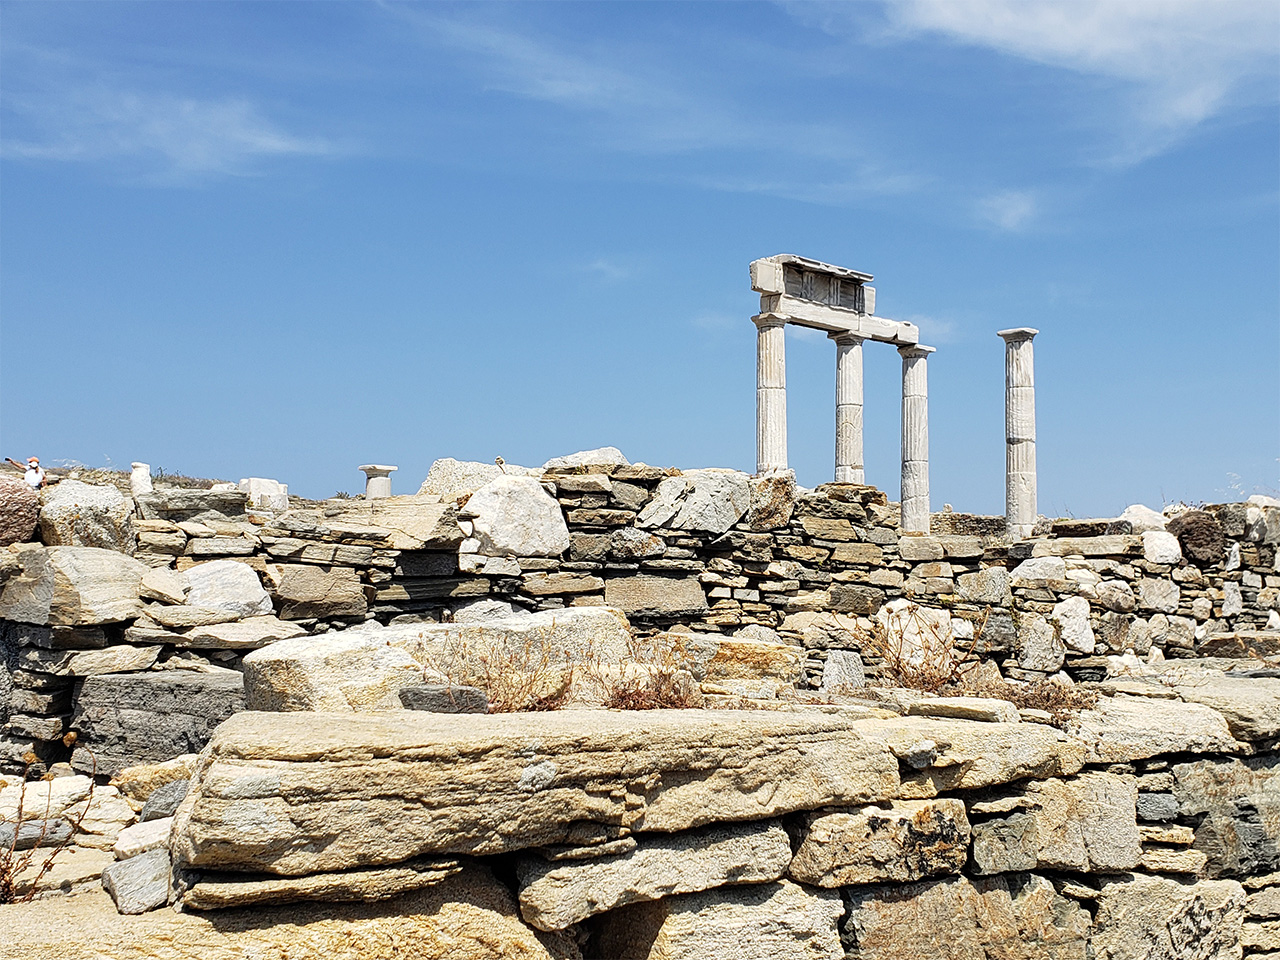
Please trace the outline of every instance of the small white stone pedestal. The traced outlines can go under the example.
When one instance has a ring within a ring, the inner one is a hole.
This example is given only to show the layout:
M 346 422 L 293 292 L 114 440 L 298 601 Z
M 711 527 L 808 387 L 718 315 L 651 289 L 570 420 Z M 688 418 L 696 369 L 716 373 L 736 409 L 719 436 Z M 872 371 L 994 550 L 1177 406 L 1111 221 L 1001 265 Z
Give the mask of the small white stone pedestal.
M 391 481 L 390 474 L 398 469 L 398 466 L 382 465 L 362 465 L 358 469 L 365 473 L 367 478 L 365 493 L 365 499 L 387 498 L 391 496 Z
M 132 496 L 138 496 L 153 493 L 153 484 L 149 464 L 140 462 L 133 462 L 131 466 L 130 485 Z

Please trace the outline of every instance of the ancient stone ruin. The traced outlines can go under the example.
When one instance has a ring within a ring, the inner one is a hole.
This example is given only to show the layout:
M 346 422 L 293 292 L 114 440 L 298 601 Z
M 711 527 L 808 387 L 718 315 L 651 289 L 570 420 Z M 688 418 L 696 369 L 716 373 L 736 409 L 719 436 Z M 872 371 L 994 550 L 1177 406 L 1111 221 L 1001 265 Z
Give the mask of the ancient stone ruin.
M 758 472 L 649 467 L 610 447 L 554 459 L 537 468 L 438 459 L 415 495 L 393 495 L 392 466 L 368 464 L 365 496 L 308 502 L 264 477 L 199 488 L 169 486 L 139 461 L 131 475 L 66 477 L 41 492 L 0 477 L 0 900 L 0 956 L 31 958 L 257 957 L 396 958 L 1047 958 L 1259 958 L 1280 956 L 1280 502 L 1268 499 L 1156 511 L 1135 504 L 1115 519 L 1047 519 L 1036 515 L 1031 328 L 1000 331 L 1007 347 L 1007 515 L 929 513 L 925 360 L 913 326 L 875 317 L 870 275 L 786 255 L 751 264 L 759 293 Z M 786 467 L 783 324 L 825 328 L 837 345 L 836 481 L 804 490 Z M 896 345 L 904 360 L 901 500 L 862 483 L 861 345 L 867 339 Z

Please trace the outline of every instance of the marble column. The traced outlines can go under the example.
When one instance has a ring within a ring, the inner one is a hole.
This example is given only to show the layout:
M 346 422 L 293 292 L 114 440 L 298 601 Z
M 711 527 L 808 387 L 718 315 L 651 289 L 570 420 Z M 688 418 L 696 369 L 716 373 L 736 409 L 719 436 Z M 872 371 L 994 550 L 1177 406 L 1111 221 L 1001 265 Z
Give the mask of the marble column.
M 901 516 L 900 527 L 903 532 L 928 533 L 930 524 L 928 452 L 927 356 L 936 349 L 918 344 L 898 347 L 903 363 L 901 463 Z
M 862 346 L 865 339 L 853 333 L 844 332 L 829 334 L 837 348 L 836 371 L 836 422 L 835 481 L 861 484 L 865 482 L 863 455 L 863 369 Z
M 363 465 L 358 468 L 365 473 L 367 478 L 366 482 L 365 499 L 387 498 L 391 496 L 391 480 L 390 473 L 397 470 L 398 466 L 378 465 Z
M 1031 536 L 1037 517 L 1037 490 L 1035 432 L 1035 403 L 1032 341 L 1038 330 L 1031 328 L 1013 328 L 997 332 L 1006 344 L 1006 527 L 1009 539 L 1022 539 Z
M 757 369 L 757 474 L 787 469 L 785 341 L 785 320 L 779 317 L 761 315 L 753 318 L 758 330 Z

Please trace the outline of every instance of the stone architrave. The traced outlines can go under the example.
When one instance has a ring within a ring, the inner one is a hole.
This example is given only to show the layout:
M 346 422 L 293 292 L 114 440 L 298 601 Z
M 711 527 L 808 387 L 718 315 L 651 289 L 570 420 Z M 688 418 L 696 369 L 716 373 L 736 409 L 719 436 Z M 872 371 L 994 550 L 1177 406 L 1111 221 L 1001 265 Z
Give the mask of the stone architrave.
M 1031 535 L 1037 517 L 1037 490 L 1035 436 L 1035 403 L 1032 340 L 1039 331 L 1028 326 L 997 331 L 1006 344 L 1006 531 L 1010 539 L 1024 539 Z
M 898 347 L 903 364 L 901 464 L 901 528 L 904 532 L 929 533 L 928 405 L 927 388 L 927 357 L 935 348 L 917 345 Z

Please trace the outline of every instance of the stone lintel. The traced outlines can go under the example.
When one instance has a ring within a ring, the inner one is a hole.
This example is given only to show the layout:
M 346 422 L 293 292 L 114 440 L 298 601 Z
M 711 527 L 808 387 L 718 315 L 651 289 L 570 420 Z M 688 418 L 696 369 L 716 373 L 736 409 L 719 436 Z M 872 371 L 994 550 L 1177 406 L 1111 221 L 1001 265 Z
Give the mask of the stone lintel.
M 815 303 L 781 295 L 762 296 L 761 313 L 751 319 L 758 324 L 761 317 L 777 317 L 785 322 L 820 330 L 830 334 L 851 333 L 863 338 L 897 345 L 917 343 L 919 339 L 919 329 L 912 323 L 858 313 L 848 309 Z

